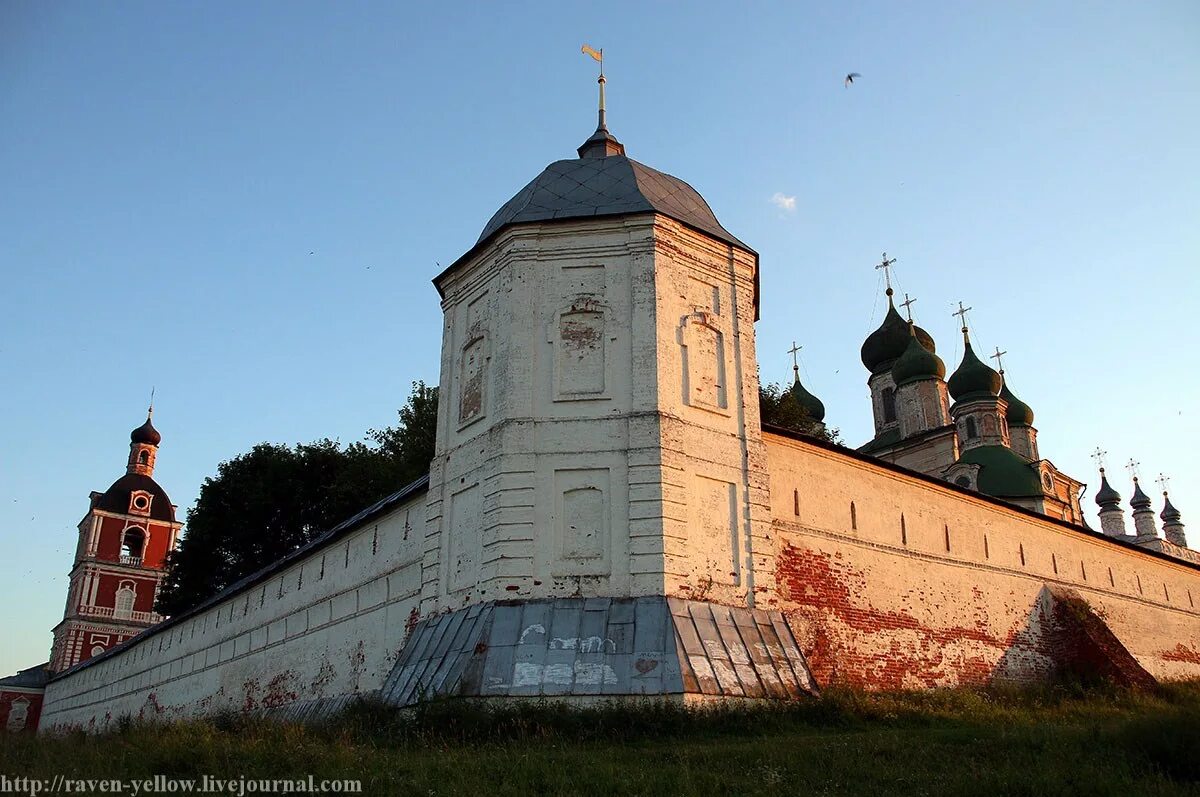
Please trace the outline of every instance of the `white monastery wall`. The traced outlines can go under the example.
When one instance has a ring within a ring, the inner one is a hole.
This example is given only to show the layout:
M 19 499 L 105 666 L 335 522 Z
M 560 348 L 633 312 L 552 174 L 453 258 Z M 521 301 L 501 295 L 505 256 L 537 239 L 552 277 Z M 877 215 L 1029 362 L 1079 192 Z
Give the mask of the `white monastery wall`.
M 138 639 L 47 684 L 41 728 L 100 727 L 118 717 L 177 718 L 226 711 L 247 711 L 371 692 L 380 688 L 412 623 L 419 601 L 425 495 L 421 494 L 301 559 L 277 573 L 196 614 Z
M 1072 589 L 1095 609 L 1123 645 L 1149 674 L 1166 679 L 1200 676 L 1200 569 L 999 504 L 985 498 L 825 447 L 769 433 L 765 436 L 769 462 L 779 589 L 777 607 L 784 610 L 820 683 L 841 681 L 873 688 L 912 688 L 986 682 L 995 677 L 1027 680 L 1049 672 L 1059 651 L 1049 631 L 1053 602 L 1047 600 L 1047 587 Z
M 523 225 L 504 231 L 496 240 L 439 279 L 445 313 L 437 452 L 432 466 L 422 612 L 457 608 L 480 600 L 586 596 L 626 597 L 680 593 L 685 583 L 700 583 L 708 597 L 744 604 L 759 571 L 768 572 L 766 480 L 757 413 L 757 370 L 753 345 L 755 257 L 649 212 L 615 219 Z M 758 581 L 768 590 L 769 574 Z

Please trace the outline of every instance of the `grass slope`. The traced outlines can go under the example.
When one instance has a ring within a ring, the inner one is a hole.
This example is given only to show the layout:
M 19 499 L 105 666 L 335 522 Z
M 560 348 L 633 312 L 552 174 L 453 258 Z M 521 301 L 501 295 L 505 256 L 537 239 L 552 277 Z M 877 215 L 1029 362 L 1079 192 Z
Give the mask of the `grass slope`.
M 823 794 L 1121 795 L 1200 795 L 1200 683 L 1168 685 L 1152 693 L 1106 690 L 952 690 L 912 693 L 868 694 L 831 690 L 820 700 L 749 708 L 727 707 L 688 711 L 660 704 L 618 705 L 579 711 L 556 705 L 484 706 L 459 702 L 435 704 L 405 715 L 366 703 L 325 725 L 306 727 L 233 717 L 166 725 L 130 724 L 106 735 L 42 738 L 0 737 L 0 773 L 13 776 L 101 778 L 169 777 L 361 778 L 365 794 L 454 795 L 608 794 L 671 795 L 726 794 Z

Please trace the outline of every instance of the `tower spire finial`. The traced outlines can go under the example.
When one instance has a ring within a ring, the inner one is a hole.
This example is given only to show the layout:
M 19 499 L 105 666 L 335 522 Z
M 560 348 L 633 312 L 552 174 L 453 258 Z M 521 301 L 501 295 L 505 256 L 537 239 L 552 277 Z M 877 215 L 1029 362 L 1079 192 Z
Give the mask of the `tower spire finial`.
M 600 64 L 600 72 L 598 78 L 599 92 L 598 115 L 598 124 L 596 130 L 592 135 L 578 150 L 580 157 L 607 157 L 613 155 L 624 155 L 624 148 L 616 138 L 608 131 L 606 123 L 606 107 L 605 92 L 606 80 L 603 68 L 603 49 L 597 50 L 584 43 L 581 48 L 581 52 L 589 56 Z
M 988 357 L 997 361 L 998 371 L 1002 376 L 1004 372 L 1002 362 L 1002 356 L 1007 354 L 1007 351 L 1001 351 L 997 345 L 994 353 Z
M 599 88 L 598 123 L 598 130 L 607 130 L 606 125 L 605 80 L 603 65 L 603 47 L 599 50 L 593 49 L 588 44 L 582 45 L 581 52 L 588 55 L 600 64 L 598 80 Z
M 974 308 L 968 307 L 964 307 L 962 301 L 958 301 L 958 311 L 952 314 L 952 315 L 960 318 L 961 324 L 961 330 L 967 345 L 969 345 L 968 328 L 966 317 L 967 312 L 971 311 Z
M 1126 469 L 1130 474 L 1134 482 L 1137 483 L 1139 474 L 1138 471 L 1140 464 L 1140 462 L 1131 457 L 1125 466 Z
M 907 319 L 910 325 L 913 323 L 911 305 L 915 303 L 916 299 L 914 298 L 910 298 L 908 294 L 904 293 L 905 301 L 898 304 L 904 308 L 907 314 Z
M 794 340 L 793 345 L 791 349 L 788 350 L 791 355 L 793 360 L 793 368 L 795 377 L 795 381 L 799 382 L 799 376 L 798 361 L 797 357 L 798 353 L 803 347 L 798 345 Z
M 889 260 L 885 251 L 882 256 L 882 262 L 874 267 L 877 271 L 881 269 L 885 272 L 886 294 L 889 298 L 889 303 L 894 292 L 890 280 L 890 269 L 896 261 L 894 257 Z
M 1098 446 L 1089 456 L 1096 462 L 1101 473 L 1103 474 L 1105 470 L 1105 459 L 1107 455 L 1107 451 Z
M 155 390 L 155 386 L 152 387 L 148 409 L 148 418 L 151 418 L 153 414 Z

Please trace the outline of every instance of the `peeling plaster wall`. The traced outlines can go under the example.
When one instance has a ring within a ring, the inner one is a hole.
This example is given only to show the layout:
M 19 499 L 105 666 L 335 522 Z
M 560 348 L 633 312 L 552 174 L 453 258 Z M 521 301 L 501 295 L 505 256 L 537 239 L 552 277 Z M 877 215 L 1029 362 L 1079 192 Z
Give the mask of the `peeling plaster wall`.
M 767 433 L 764 437 L 769 458 L 779 607 L 784 611 L 820 684 L 840 682 L 873 688 L 916 688 L 988 682 L 994 678 L 1027 681 L 1049 676 L 1058 658 L 1047 584 L 1071 588 L 1092 605 L 1138 662 L 1157 678 L 1200 677 L 1200 571 L 1114 544 L 1097 534 L 1078 531 L 824 448 Z
M 177 625 L 133 642 L 122 651 L 51 682 L 47 687 L 40 729 L 50 731 L 71 727 L 99 728 L 121 716 L 169 719 L 217 712 L 269 709 L 380 689 L 412 624 L 419 600 L 425 495 L 421 494 L 374 522 L 317 551 L 267 580 Z

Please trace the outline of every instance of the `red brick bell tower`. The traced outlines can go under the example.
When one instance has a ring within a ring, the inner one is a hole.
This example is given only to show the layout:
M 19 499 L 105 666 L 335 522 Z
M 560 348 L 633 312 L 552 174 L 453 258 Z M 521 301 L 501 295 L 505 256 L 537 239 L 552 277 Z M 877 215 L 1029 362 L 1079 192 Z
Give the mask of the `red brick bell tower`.
M 175 521 L 175 508 L 163 489 L 152 478 L 161 435 L 151 423 L 152 407 L 145 423 L 132 432 L 127 472 L 103 493 L 92 492 L 90 509 L 78 526 L 79 537 L 63 620 L 55 628 L 49 670 L 58 673 L 122 642 L 163 619 L 153 611 L 167 553 L 174 548 L 182 524 Z

